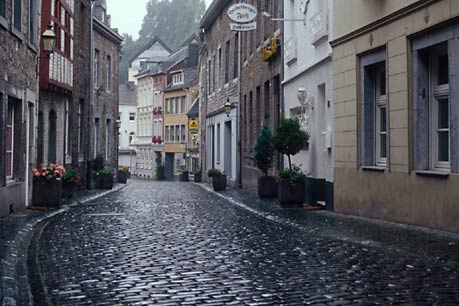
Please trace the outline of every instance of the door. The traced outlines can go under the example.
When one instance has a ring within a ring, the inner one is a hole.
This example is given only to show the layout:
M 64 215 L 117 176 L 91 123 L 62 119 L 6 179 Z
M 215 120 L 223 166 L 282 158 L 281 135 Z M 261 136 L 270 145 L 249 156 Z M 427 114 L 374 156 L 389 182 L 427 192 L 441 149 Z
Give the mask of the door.
M 174 180 L 174 158 L 175 154 L 173 153 L 166 153 L 165 162 L 165 171 L 166 179 L 169 180 Z
M 232 125 L 232 121 L 227 121 L 226 123 L 225 121 L 224 138 L 224 144 L 225 148 L 224 153 L 224 170 L 226 174 L 230 177 L 232 177 L 232 161 L 233 157 L 232 142 L 232 137 L 231 133 Z

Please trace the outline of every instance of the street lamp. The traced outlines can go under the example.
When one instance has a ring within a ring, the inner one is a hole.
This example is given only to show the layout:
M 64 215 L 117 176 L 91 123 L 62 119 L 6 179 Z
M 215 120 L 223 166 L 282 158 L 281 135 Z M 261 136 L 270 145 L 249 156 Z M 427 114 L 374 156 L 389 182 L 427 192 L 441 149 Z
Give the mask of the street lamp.
M 297 97 L 301 104 L 303 104 L 305 101 L 307 97 L 307 95 L 305 87 L 302 84 L 298 89 L 297 93 Z
M 49 58 L 50 56 L 54 51 L 55 46 L 57 37 L 56 36 L 55 32 L 53 30 L 53 26 L 51 22 L 50 22 L 47 27 L 47 31 L 46 29 L 41 36 L 43 45 L 43 51 L 47 54 L 46 58 L 50 59 Z

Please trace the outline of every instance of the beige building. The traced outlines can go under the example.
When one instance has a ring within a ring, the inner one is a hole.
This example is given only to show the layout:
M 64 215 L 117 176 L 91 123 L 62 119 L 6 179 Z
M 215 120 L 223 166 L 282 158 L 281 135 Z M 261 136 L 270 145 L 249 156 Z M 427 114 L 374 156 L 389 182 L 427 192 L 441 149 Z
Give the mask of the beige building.
M 398 0 L 375 1 L 357 0 L 334 0 L 333 79 L 334 86 L 335 210 L 339 212 L 459 232 L 459 134 L 459 21 L 459 0 L 428 1 Z

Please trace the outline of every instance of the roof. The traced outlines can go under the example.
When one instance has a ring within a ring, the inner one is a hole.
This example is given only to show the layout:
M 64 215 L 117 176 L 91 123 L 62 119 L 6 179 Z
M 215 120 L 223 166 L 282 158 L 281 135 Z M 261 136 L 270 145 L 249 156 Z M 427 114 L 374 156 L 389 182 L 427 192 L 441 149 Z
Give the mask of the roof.
M 180 71 L 182 71 L 184 75 L 184 80 L 183 84 L 174 85 L 170 84 L 169 86 L 164 89 L 164 92 L 168 92 L 185 88 L 189 87 L 189 85 L 194 82 L 193 81 L 197 79 L 198 75 L 198 71 L 197 67 L 193 67 L 189 68 L 186 68 Z
M 187 111 L 187 116 L 190 117 L 197 117 L 199 114 L 199 97 L 195 99 L 190 108 L 188 112 Z
M 134 56 L 132 56 L 128 63 L 129 63 L 130 66 L 132 62 L 145 51 L 152 47 L 157 42 L 161 44 L 167 51 L 171 53 L 172 51 L 167 44 L 164 43 L 159 37 L 155 36 L 149 41 L 149 42 L 145 44 L 143 48 L 138 51 Z
M 193 42 L 194 41 L 199 44 L 199 40 L 200 41 L 198 36 L 194 33 L 192 34 L 182 43 L 181 47 L 183 47 L 187 46 Z
M 119 104 L 122 105 L 136 105 L 136 87 L 133 83 L 130 83 L 126 84 L 120 84 L 119 87 Z
M 210 28 L 210 27 L 213 23 L 217 17 L 223 14 L 223 10 L 226 6 L 231 0 L 213 0 L 206 11 L 205 11 L 204 15 L 201 20 L 200 24 L 200 28 L 204 28 L 205 29 Z

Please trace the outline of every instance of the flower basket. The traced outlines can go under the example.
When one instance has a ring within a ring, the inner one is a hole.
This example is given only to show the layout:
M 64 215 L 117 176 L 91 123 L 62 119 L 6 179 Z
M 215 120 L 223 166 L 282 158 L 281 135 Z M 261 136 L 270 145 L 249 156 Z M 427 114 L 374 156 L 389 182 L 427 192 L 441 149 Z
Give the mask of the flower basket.
M 189 180 L 189 172 L 187 171 L 182 171 L 179 176 L 179 181 L 186 182 L 190 181 Z
M 32 202 L 32 206 L 51 207 L 59 207 L 62 205 L 63 191 L 62 180 L 53 178 L 48 180 L 46 177 L 33 176 L 33 187 Z
M 282 208 L 297 208 L 302 207 L 305 200 L 306 192 L 306 185 L 304 180 L 300 179 L 293 183 L 289 179 L 281 178 L 279 182 L 278 191 L 278 199 Z
M 129 173 L 128 171 L 120 170 L 118 172 L 118 183 L 126 184 L 127 182 L 127 178 L 128 180 Z
M 95 176 L 95 188 L 98 189 L 112 189 L 113 187 L 113 175 L 114 174 L 110 173 L 100 172 L 102 173 L 97 173 Z

